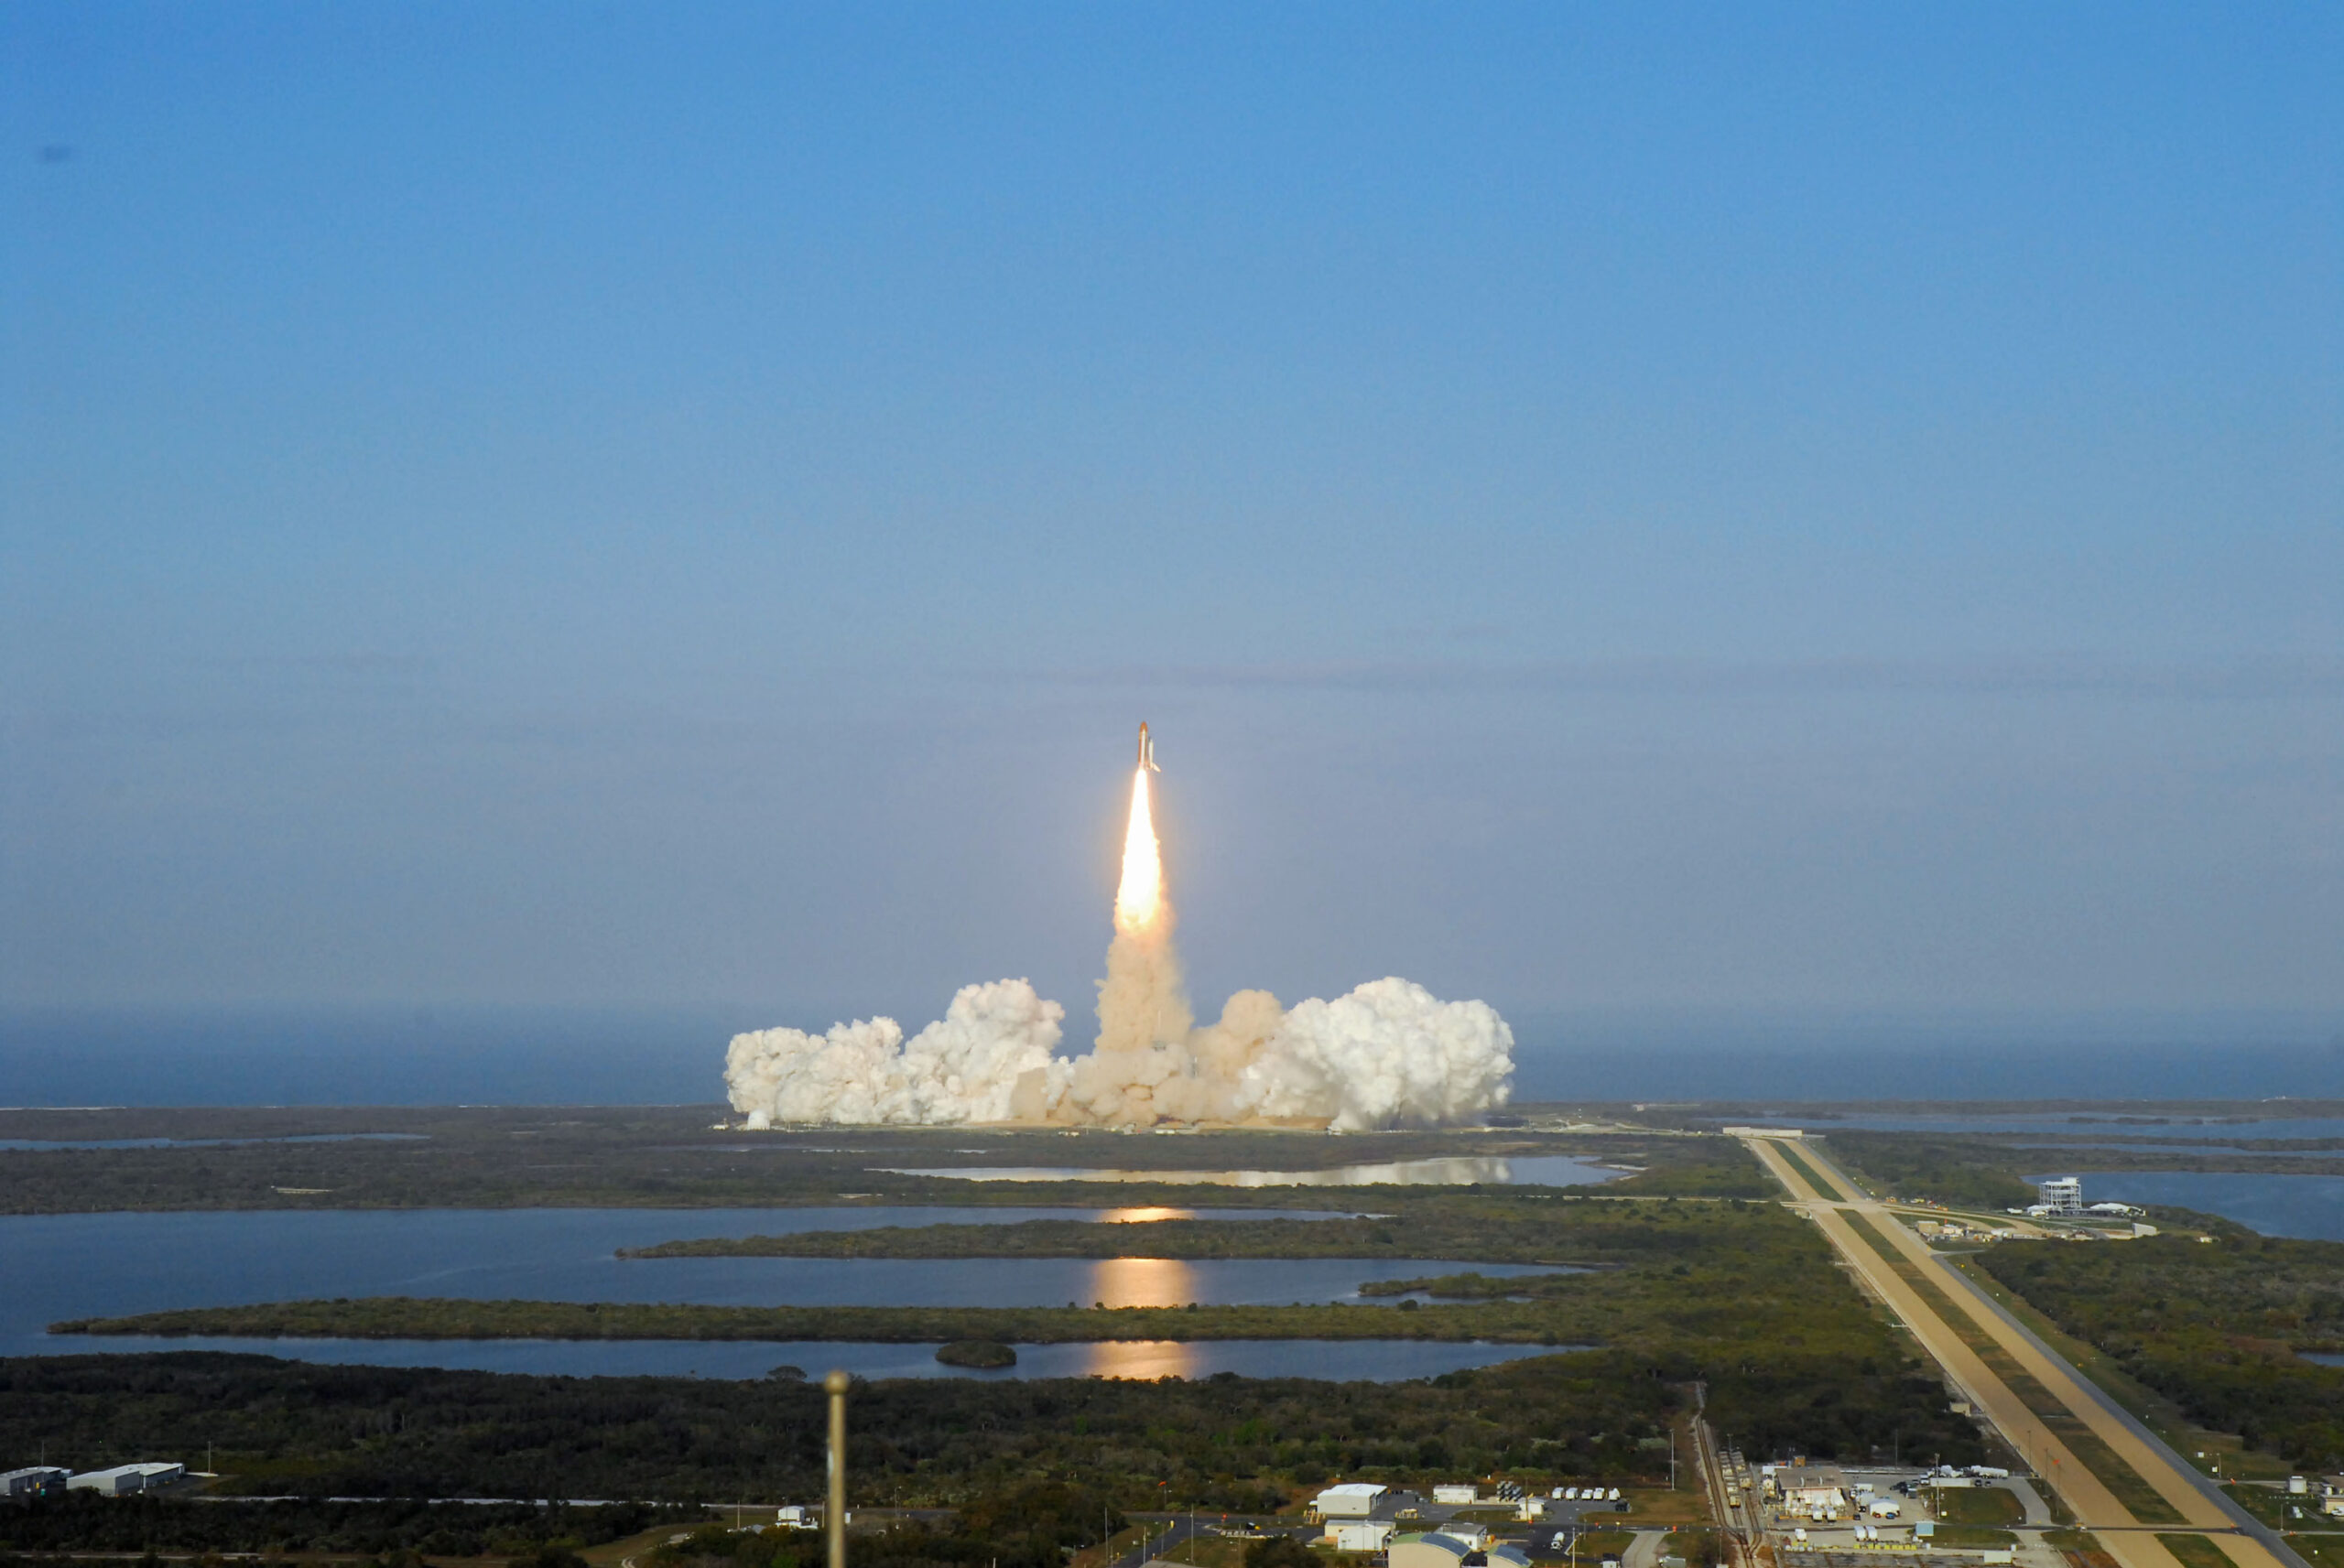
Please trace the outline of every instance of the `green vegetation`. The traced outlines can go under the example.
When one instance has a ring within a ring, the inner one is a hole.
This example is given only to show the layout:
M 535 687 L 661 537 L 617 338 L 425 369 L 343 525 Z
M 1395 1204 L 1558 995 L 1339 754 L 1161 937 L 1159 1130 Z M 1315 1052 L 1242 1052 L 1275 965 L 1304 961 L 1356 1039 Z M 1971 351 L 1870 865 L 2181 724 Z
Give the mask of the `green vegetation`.
M 2315 1568 L 2344 1568 L 2344 1533 L 2298 1533 L 2286 1536 L 2286 1543 Z
M 1017 1357 L 1014 1348 L 1007 1345 L 990 1341 L 962 1340 L 944 1344 L 936 1353 L 936 1360 L 944 1365 L 980 1369 L 998 1369 L 1016 1366 Z
M 1994 1336 L 1960 1307 L 1920 1267 L 1904 1256 L 1870 1217 L 1842 1209 L 1852 1229 L 1872 1247 L 1986 1365 L 2110 1491 L 2137 1519 L 2146 1523 L 2184 1523 L 2178 1512 L 2144 1478 L 2016 1359 Z
M 824 1561 L 824 1543 L 819 1534 L 780 1530 L 755 1532 L 735 1529 L 721 1521 L 689 1532 L 682 1541 L 666 1540 L 636 1558 L 649 1568 L 798 1568 L 801 1563 L 814 1568 Z
M 2003 1244 L 1980 1254 L 1978 1265 L 2071 1334 L 2107 1353 L 2130 1377 L 2176 1402 L 2195 1422 L 2240 1435 L 2249 1446 L 2273 1450 L 2301 1469 L 2344 1467 L 2344 1370 L 2303 1360 L 2298 1351 L 2344 1349 L 2344 1244 L 2263 1238 L 2232 1232 L 2208 1245 L 2188 1235 L 2167 1235 L 2108 1245 L 2056 1247 Z
M 1381 1309 L 1342 1305 L 1081 1308 L 871 1307 L 863 1306 L 771 1307 L 384 1297 L 176 1310 L 121 1318 L 62 1321 L 50 1326 L 60 1334 L 283 1338 L 834 1341 L 915 1344 L 964 1340 L 1036 1344 L 1160 1340 L 1292 1339 L 1472 1341 L 1567 1345 L 1566 1325 L 1596 1322 L 1601 1314 L 1514 1303 L 1430 1308 L 1403 1316 Z
M 1998 1487 L 1937 1488 L 1932 1492 L 1933 1511 L 1941 1524 L 1999 1528 L 2024 1523 L 2024 1508 L 2011 1491 Z
M 1181 1170 L 1303 1169 L 1436 1157 L 1569 1155 L 1643 1168 L 1642 1173 L 1603 1187 L 1630 1195 L 1766 1195 L 1742 1153 L 1719 1139 L 1655 1133 L 1560 1134 L 1509 1127 L 1375 1133 L 1333 1139 L 1297 1131 L 1238 1130 L 1141 1141 L 1108 1131 L 874 1128 L 749 1133 L 711 1126 L 727 1113 L 714 1107 L 0 1110 L 0 1140 L 225 1140 L 186 1147 L 0 1150 L 0 1212 L 24 1214 L 126 1210 L 570 1206 L 777 1206 L 941 1203 L 962 1206 L 1082 1206 L 1356 1208 L 1365 1189 L 1198 1186 L 1185 1183 L 984 1183 L 895 1173 L 894 1170 L 995 1164 Z M 1373 1188 L 1380 1209 L 1427 1193 L 1427 1188 Z M 265 1141 L 339 1137 L 350 1141 Z
M 1545 1264 L 1623 1264 L 1690 1259 L 1749 1237 L 1754 1206 L 1744 1202 L 1623 1201 L 1535 1189 L 1418 1190 L 1383 1215 L 1318 1219 L 1167 1219 L 1112 1225 L 1055 1218 L 1002 1225 L 953 1224 L 672 1241 L 621 1253 L 637 1259 L 723 1257 L 950 1259 L 985 1257 L 1226 1259 L 1388 1258 Z
M 874 1535 L 857 1535 L 852 1543 L 852 1560 L 858 1568 L 926 1568 L 931 1564 L 999 1563 L 1000 1568 L 1064 1568 L 1067 1552 L 1100 1541 L 1103 1533 L 1122 1529 L 1126 1522 L 1105 1493 L 1067 1482 L 1045 1481 L 973 1498 L 948 1523 L 909 1525 Z
M 1829 1200 L 1838 1200 L 1841 1195 L 1834 1184 L 1828 1181 L 1802 1153 L 1793 1140 L 1775 1140 L 1773 1146 L 1810 1189 L 1812 1195 Z
M 377 1502 L 275 1501 L 216 1505 L 153 1497 L 114 1498 L 76 1491 L 31 1505 L 0 1506 L 0 1553 L 71 1551 L 132 1553 L 158 1549 L 182 1552 L 360 1554 L 427 1553 L 436 1556 L 531 1556 L 548 1544 L 568 1550 L 616 1540 L 665 1522 L 682 1527 L 705 1516 L 700 1508 L 630 1504 L 598 1508 L 541 1507 L 530 1504 L 468 1505 L 399 1499 Z
M 1321 1560 L 1300 1541 L 1289 1536 L 1274 1535 L 1248 1543 L 1243 1557 L 1243 1568 L 1321 1568 Z
M 151 1453 L 201 1454 L 209 1442 L 226 1492 L 327 1496 L 547 1496 L 804 1500 L 820 1496 L 827 1412 L 823 1390 L 805 1384 L 661 1378 L 559 1378 L 283 1362 L 265 1357 L 188 1352 L 155 1356 L 51 1357 L 0 1361 L 0 1452 L 38 1452 L 80 1469 Z M 903 1379 L 858 1384 L 849 1400 L 856 1507 L 946 1506 L 1047 1480 L 1081 1482 L 1130 1507 L 1264 1511 L 1332 1474 L 1421 1485 L 1456 1474 L 1513 1474 L 1537 1484 L 1666 1476 L 1665 1432 L 1690 1395 L 1638 1357 L 1610 1354 L 1541 1358 L 1415 1382 L 1337 1384 L 1304 1379 Z
M 1929 1199 L 1953 1207 L 1997 1211 L 2036 1202 L 2035 1190 L 2020 1178 L 2019 1162 L 2028 1159 L 2039 1162 L 2048 1157 L 2040 1150 L 2027 1152 L 1980 1140 L 1833 1129 L 1829 1135 L 1830 1149 L 1850 1168 L 1862 1172 L 1883 1195 Z
M 2235 1568 L 2234 1563 L 2211 1538 L 2202 1534 L 2157 1532 L 2156 1539 L 2169 1550 L 2184 1568 Z
M 2010 1530 L 1972 1526 L 1939 1524 L 1932 1539 L 1932 1544 L 1937 1548 L 1959 1550 L 2001 1550 L 2015 1547 L 2017 1536 Z

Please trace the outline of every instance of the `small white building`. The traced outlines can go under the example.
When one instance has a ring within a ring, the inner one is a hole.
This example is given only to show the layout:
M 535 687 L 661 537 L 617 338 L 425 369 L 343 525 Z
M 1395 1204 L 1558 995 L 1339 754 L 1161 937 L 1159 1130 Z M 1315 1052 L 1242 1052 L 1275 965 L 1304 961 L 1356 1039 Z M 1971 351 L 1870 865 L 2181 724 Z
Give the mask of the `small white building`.
M 1436 1504 L 1446 1506 L 1468 1506 L 1477 1500 L 1478 1489 L 1474 1484 L 1440 1484 L 1433 1487 L 1433 1499 Z
M 1799 1513 L 1831 1512 L 1847 1505 L 1845 1475 L 1836 1466 L 1802 1465 L 1779 1468 L 1774 1476 L 1785 1509 Z
M 2049 1214 L 2063 1216 L 2078 1216 L 2084 1212 L 2080 1178 L 2066 1176 L 2046 1179 L 2038 1184 L 2039 1204 Z
M 1336 1550 L 1346 1552 L 1373 1553 L 1384 1551 L 1395 1528 L 1388 1520 L 1337 1524 L 1329 1530 L 1329 1537 Z
M 1387 1488 L 1380 1485 L 1362 1483 L 1348 1483 L 1329 1487 L 1318 1494 L 1312 1503 L 1313 1511 L 1323 1520 L 1365 1519 L 1373 1516 L 1378 1504 L 1386 1496 Z
M 42 1465 L 22 1468 L 0 1475 L 0 1498 L 15 1498 L 47 1495 L 65 1490 L 71 1473 L 66 1468 Z

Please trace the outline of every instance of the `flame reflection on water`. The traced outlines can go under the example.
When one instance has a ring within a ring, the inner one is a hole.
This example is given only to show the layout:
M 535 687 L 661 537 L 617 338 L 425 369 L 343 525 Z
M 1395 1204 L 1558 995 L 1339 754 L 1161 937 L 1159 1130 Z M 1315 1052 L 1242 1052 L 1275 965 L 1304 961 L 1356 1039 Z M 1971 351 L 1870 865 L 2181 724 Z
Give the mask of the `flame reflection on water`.
M 1199 1299 L 1196 1270 L 1187 1261 L 1168 1259 L 1119 1258 L 1098 1260 L 1091 1268 L 1090 1291 L 1093 1301 L 1107 1307 L 1179 1306 Z
M 1088 1353 L 1078 1375 L 1121 1379 L 1151 1379 L 1167 1376 L 1194 1377 L 1204 1364 L 1196 1346 L 1178 1341 L 1138 1341 L 1131 1342 L 1097 1342 L 1083 1347 Z
M 1163 1206 L 1125 1206 L 1101 1211 L 1099 1217 L 1103 1223 L 1149 1223 L 1167 1220 L 1198 1218 L 1198 1211 L 1191 1208 Z

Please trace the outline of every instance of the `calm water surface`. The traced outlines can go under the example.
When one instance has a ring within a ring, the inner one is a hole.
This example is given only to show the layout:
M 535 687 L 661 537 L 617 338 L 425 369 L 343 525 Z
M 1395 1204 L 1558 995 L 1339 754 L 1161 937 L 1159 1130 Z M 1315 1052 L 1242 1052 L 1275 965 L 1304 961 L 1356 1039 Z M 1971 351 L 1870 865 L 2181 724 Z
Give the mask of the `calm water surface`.
M 1612 1181 L 1626 1173 L 1621 1169 L 1562 1156 L 1450 1157 L 1373 1164 L 1354 1164 L 1313 1171 L 1238 1170 L 1212 1171 L 1027 1166 L 885 1168 L 891 1173 L 994 1182 L 1084 1182 L 1246 1186 L 1353 1186 L 1388 1184 L 1512 1184 L 1579 1185 Z
M 606 1209 L 331 1211 L 0 1217 L 0 1356 L 231 1345 L 227 1342 L 48 1336 L 47 1324 L 63 1318 L 298 1299 L 384 1295 L 724 1304 L 1119 1305 L 1357 1301 L 1362 1281 L 1455 1271 L 1460 1264 L 1409 1260 L 934 1260 L 617 1259 L 614 1250 L 666 1239 L 939 1223 L 1204 1216 L 1327 1217 L 1313 1211 L 1109 1210 L 1058 1208 L 872 1207 L 703 1210 Z M 771 1350 L 700 1345 L 362 1342 L 363 1356 L 343 1342 L 237 1342 L 233 1346 L 322 1359 L 550 1370 L 690 1370 L 736 1377 L 798 1357 Z M 1359 1377 L 1376 1375 L 1355 1346 L 1325 1352 Z M 908 1354 L 906 1347 L 863 1346 L 859 1360 Z M 1471 1347 L 1449 1346 L 1439 1369 L 1480 1363 L 1452 1358 Z M 1035 1352 L 1041 1367 L 1072 1352 L 1060 1347 Z M 1485 1274 L 1544 1271 L 1482 1264 Z M 1206 1369 L 1243 1369 L 1225 1360 Z

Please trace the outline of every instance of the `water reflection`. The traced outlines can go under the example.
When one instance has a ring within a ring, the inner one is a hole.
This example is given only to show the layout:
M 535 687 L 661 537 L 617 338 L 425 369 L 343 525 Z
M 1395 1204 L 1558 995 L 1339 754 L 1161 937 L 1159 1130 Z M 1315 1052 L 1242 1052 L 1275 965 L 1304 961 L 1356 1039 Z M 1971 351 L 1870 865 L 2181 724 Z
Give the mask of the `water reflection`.
M 1101 1223 L 1149 1223 L 1160 1221 L 1196 1219 L 1201 1211 L 1191 1208 L 1154 1206 L 1111 1207 L 1098 1212 Z
M 1239 1170 L 1151 1170 L 1031 1166 L 993 1167 L 881 1168 L 887 1173 L 983 1181 L 1135 1183 L 1171 1184 L 1216 1184 L 1243 1187 L 1281 1186 L 1356 1186 L 1387 1184 L 1586 1184 L 1613 1180 L 1625 1172 L 1566 1156 L 1498 1157 L 1454 1156 L 1382 1163 L 1353 1164 L 1310 1171 Z
M 1083 1353 L 1081 1364 L 1071 1375 L 1150 1380 L 1167 1376 L 1197 1377 L 1205 1363 L 1198 1345 L 1176 1341 L 1093 1342 L 1078 1347 Z
M 1097 1261 L 1091 1268 L 1091 1301 L 1108 1307 L 1180 1306 L 1199 1299 L 1197 1271 L 1190 1263 L 1176 1259 L 1117 1258 Z

